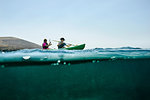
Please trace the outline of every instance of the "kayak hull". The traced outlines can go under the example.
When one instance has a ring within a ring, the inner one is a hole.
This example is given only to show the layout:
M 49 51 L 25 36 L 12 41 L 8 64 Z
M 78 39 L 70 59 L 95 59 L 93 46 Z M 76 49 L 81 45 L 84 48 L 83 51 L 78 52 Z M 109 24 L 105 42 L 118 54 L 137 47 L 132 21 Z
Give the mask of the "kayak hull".
M 83 50 L 85 48 L 85 44 L 80 44 L 82 45 L 79 45 L 71 47 L 66 48 L 64 49 L 71 50 Z
M 61 49 L 70 50 L 83 50 L 85 48 L 85 44 L 82 44 L 80 45 L 75 46 L 71 47 L 63 48 Z M 58 50 L 56 49 L 41 49 L 44 50 Z

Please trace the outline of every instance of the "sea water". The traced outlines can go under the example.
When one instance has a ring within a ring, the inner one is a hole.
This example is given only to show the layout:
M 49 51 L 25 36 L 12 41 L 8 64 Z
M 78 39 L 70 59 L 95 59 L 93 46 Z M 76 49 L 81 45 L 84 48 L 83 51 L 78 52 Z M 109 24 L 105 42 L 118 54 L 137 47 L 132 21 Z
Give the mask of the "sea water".
M 0 100 L 150 100 L 150 49 L 132 48 L 99 48 L 84 50 L 50 50 L 28 49 L 16 51 L 8 52 L 0 52 Z

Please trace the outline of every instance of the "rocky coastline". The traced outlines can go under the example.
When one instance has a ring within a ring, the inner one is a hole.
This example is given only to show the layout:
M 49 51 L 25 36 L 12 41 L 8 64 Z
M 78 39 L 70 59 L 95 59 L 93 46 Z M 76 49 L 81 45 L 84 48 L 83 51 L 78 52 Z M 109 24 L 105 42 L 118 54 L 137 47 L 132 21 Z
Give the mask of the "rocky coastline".
M 14 51 L 24 49 L 37 49 L 35 48 L 40 49 L 41 49 L 41 46 L 35 43 L 30 42 L 25 40 L 14 37 L 0 37 L 0 51 Z

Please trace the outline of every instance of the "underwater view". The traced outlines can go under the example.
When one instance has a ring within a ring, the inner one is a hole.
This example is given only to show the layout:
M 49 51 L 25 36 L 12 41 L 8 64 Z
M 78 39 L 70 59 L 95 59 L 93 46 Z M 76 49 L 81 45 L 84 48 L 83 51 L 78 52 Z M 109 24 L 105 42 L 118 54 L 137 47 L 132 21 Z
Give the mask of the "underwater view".
M 0 52 L 0 100 L 150 100 L 150 49 L 146 49 L 126 47 L 120 48 L 100 48 L 81 50 L 51 50 L 31 49 L 27 49 L 15 51 L 7 52 Z

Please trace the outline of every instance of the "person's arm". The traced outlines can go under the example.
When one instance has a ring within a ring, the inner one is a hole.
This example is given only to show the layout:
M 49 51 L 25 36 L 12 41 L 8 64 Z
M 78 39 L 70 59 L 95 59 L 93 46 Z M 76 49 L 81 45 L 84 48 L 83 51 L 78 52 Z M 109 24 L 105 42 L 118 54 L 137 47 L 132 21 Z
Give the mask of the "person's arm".
M 51 42 L 47 45 L 48 47 L 52 45 Z
M 70 44 L 66 44 L 65 42 L 64 47 L 65 48 L 66 47 L 70 47 L 72 45 Z
M 62 42 L 59 42 L 57 46 L 59 46 L 63 44 Z
M 48 47 L 52 45 L 53 44 L 49 43 L 47 46 L 46 44 L 43 46 Z
M 68 44 L 67 46 L 66 44 L 66 47 L 70 47 L 71 45 L 72 44 Z
M 60 44 L 59 42 L 57 46 L 60 46 Z

